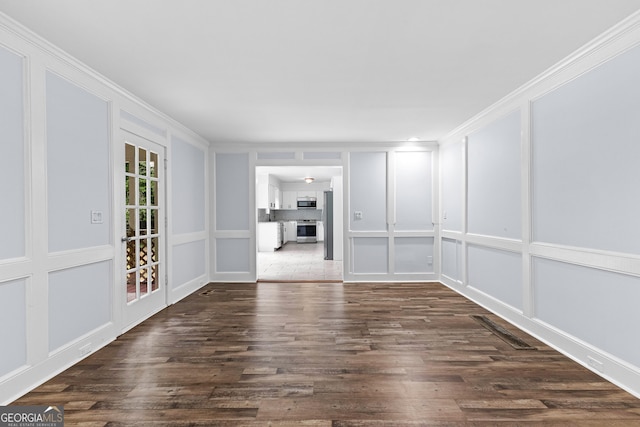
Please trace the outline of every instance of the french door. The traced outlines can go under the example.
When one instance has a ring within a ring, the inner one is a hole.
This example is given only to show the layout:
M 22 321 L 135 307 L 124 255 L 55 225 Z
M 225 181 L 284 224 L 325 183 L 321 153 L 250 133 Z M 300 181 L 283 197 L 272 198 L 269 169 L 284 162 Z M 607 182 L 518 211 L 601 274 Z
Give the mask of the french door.
M 123 250 L 123 296 L 125 328 L 135 325 L 167 305 L 165 274 L 165 257 L 164 182 L 164 148 L 153 142 L 125 132 L 124 143 L 124 177 L 123 181 L 125 198 L 124 217 L 122 234 Z

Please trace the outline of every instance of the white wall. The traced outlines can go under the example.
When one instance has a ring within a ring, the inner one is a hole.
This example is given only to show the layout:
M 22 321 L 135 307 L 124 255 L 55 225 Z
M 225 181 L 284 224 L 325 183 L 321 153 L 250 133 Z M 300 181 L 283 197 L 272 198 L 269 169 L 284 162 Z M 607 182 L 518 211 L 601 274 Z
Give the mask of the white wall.
M 207 260 L 209 255 L 208 216 L 209 203 L 208 190 L 208 170 L 209 164 L 207 146 L 191 138 L 183 137 L 173 134 L 171 140 L 171 150 L 169 158 L 171 179 L 170 186 L 172 196 L 170 222 L 172 242 L 169 254 L 171 286 L 176 295 L 171 299 L 176 300 L 189 294 L 203 285 L 208 281 L 209 269 Z
M 467 221 L 469 233 L 515 239 L 521 239 L 521 216 L 520 143 L 521 137 L 520 120 L 521 112 L 517 110 L 468 135 L 467 164 L 468 199 Z
M 0 241 L 4 242 L 0 247 L 0 262 L 5 259 L 25 256 L 25 178 L 23 112 L 23 59 L 19 56 L 0 47 L 0 73 L 3 77 L 0 81 L 0 132 L 2 138 L 0 145 L 0 192 L 2 199 L 0 206 Z
M 417 281 L 432 280 L 436 278 L 435 257 L 435 235 L 433 214 L 435 203 L 434 197 L 435 177 L 434 147 L 426 143 L 420 150 L 399 146 L 377 151 L 351 151 L 348 155 L 346 195 L 347 205 L 345 216 L 345 251 L 344 276 L 346 281 Z
M 169 250 L 166 264 L 171 264 L 173 246 L 177 247 L 179 262 L 170 276 L 169 290 L 162 306 L 175 301 L 203 284 L 207 278 L 208 224 L 207 142 L 161 113 L 154 110 L 63 52 L 0 15 L 0 184 L 0 340 L 3 344 L 0 359 L 0 404 L 6 404 L 116 338 L 125 327 L 124 246 L 121 241 L 124 224 L 124 147 L 121 130 L 155 142 L 165 149 L 170 164 L 174 157 L 180 169 L 167 172 L 167 210 L 174 210 L 175 228 L 169 227 L 167 237 Z M 172 185 L 177 188 L 188 187 L 174 204 Z M 92 224 L 92 211 L 101 212 L 102 220 Z M 173 290 L 173 281 L 193 283 Z
M 640 17 L 635 17 L 480 114 L 443 139 L 441 148 L 442 204 L 442 282 L 533 334 L 611 381 L 640 396 L 640 349 L 635 330 L 640 320 L 637 307 L 640 296 L 640 200 L 636 195 L 640 186 L 640 120 Z
M 638 75 L 640 68 L 640 48 L 635 48 L 614 58 L 589 72 L 534 100 L 532 107 L 533 240 L 540 242 L 625 253 L 640 254 L 640 227 L 634 226 L 640 216 L 640 197 L 631 196 L 640 188 L 640 168 L 637 163 L 640 158 L 640 87 Z
M 211 248 L 210 265 L 212 266 L 211 279 L 217 281 L 244 282 L 256 280 L 256 202 L 255 191 L 256 187 L 255 168 L 251 166 L 249 152 L 218 152 L 212 151 L 211 156 L 214 167 L 212 187 L 213 210 L 211 212 L 211 222 L 213 226 L 211 233 Z
M 211 187 L 214 209 L 211 214 L 211 222 L 216 224 L 211 233 L 211 280 L 218 282 L 251 282 L 256 280 L 256 259 L 255 226 L 256 222 L 255 175 L 260 172 L 260 167 L 315 166 L 342 167 L 343 179 L 335 179 L 333 183 L 335 211 L 343 213 L 334 223 L 339 229 L 335 235 L 338 239 L 334 248 L 334 259 L 343 261 L 343 273 L 345 281 L 413 281 L 436 280 L 437 258 L 433 213 L 437 204 L 435 197 L 437 185 L 437 144 L 427 143 L 411 147 L 396 143 L 377 147 L 375 151 L 363 150 L 361 144 L 345 144 L 297 147 L 273 145 L 263 152 L 263 145 L 250 145 L 243 147 L 221 144 L 212 146 L 211 157 L 215 172 Z M 286 191 L 327 189 L 329 183 L 299 184 L 283 183 L 281 188 Z M 362 211 L 362 219 L 355 219 L 355 211 Z
M 111 236 L 110 181 L 111 158 L 109 141 L 110 137 L 108 103 L 104 100 L 69 81 L 51 72 L 46 72 L 46 125 L 47 177 L 47 209 L 49 225 L 48 247 L 50 252 L 54 252 L 106 245 L 110 243 Z M 102 213 L 103 222 L 99 224 L 91 224 L 91 211 L 98 211 Z

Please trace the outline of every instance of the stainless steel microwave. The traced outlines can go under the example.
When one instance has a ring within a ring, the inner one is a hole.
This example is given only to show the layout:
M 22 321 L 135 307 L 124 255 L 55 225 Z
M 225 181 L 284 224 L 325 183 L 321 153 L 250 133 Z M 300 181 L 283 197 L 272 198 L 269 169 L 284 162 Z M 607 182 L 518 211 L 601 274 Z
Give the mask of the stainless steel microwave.
M 297 209 L 317 209 L 317 199 L 314 197 L 301 197 L 297 198 Z

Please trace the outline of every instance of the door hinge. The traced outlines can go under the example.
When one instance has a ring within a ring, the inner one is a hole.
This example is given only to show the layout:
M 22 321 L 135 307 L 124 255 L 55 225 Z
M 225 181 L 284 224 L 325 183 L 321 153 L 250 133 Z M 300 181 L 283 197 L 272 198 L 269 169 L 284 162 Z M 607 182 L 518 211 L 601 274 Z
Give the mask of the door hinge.
M 166 157 L 164 160 L 164 169 L 166 173 L 168 166 L 168 160 Z

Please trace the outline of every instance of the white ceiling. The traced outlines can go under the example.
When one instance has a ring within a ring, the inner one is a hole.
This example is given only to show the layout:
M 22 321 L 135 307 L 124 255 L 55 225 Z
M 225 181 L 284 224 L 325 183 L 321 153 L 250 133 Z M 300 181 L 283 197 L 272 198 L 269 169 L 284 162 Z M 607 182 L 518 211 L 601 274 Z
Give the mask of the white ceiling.
M 638 9 L 640 0 L 90 0 L 0 0 L 1 10 L 136 95 L 213 142 L 292 142 L 375 142 L 400 141 L 416 135 L 423 140 L 437 140 L 475 114 L 488 107 Z

